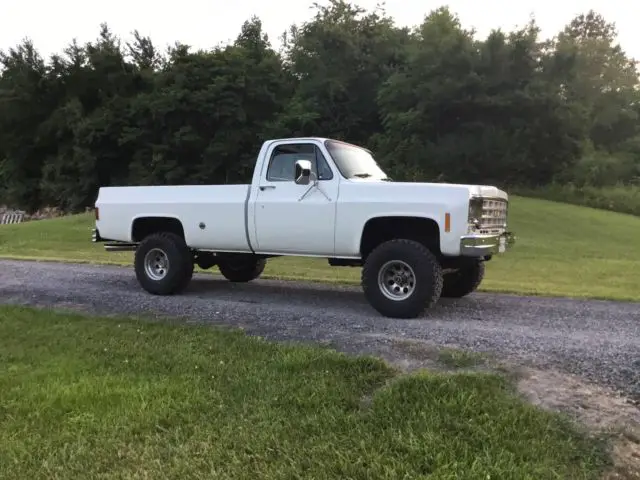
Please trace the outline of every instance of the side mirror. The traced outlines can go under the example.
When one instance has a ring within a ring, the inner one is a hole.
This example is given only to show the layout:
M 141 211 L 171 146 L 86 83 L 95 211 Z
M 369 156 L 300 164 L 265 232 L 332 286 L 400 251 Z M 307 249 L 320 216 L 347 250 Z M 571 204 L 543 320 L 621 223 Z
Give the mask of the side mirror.
M 307 185 L 310 183 L 312 163 L 308 160 L 297 160 L 295 163 L 295 183 L 299 185 Z

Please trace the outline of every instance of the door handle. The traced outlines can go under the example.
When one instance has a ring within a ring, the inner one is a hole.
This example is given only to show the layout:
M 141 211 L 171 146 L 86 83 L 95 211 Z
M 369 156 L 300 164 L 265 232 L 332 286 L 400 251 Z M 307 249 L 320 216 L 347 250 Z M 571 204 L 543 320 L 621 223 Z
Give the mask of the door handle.
M 275 189 L 276 187 L 272 185 L 264 185 L 259 187 L 261 191 L 263 191 L 267 189 Z

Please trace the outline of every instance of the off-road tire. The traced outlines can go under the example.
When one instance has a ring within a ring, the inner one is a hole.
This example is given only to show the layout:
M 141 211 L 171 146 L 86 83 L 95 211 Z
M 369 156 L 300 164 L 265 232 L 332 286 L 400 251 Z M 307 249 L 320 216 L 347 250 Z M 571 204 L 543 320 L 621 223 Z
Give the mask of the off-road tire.
M 134 266 L 137 280 L 143 289 L 154 295 L 171 295 L 181 293 L 189 284 L 192 278 L 194 270 L 193 256 L 184 239 L 175 234 L 167 232 L 161 232 L 152 234 L 143 239 L 136 250 L 134 261 Z M 165 276 L 161 280 L 156 280 L 148 276 L 145 269 L 145 257 L 148 252 L 156 248 L 162 250 L 167 256 L 169 265 Z
M 443 283 L 442 269 L 436 257 L 430 250 L 420 243 L 405 239 L 394 239 L 381 244 L 372 251 L 366 259 L 362 272 L 361 279 L 365 297 L 372 307 L 384 316 L 395 318 L 414 318 L 420 316 L 427 308 L 431 308 L 439 299 Z M 379 285 L 378 278 L 380 270 L 390 260 L 400 260 L 410 266 L 415 276 L 415 285 L 413 293 L 407 298 L 403 300 L 393 300 L 386 297 Z
M 455 272 L 445 274 L 441 296 L 445 298 L 461 298 L 475 291 L 479 286 L 483 279 L 485 271 L 485 265 L 483 261 L 474 261 Z
M 238 283 L 251 281 L 258 278 L 264 271 L 266 264 L 266 259 L 260 258 L 250 258 L 246 259 L 223 260 L 219 260 L 218 265 L 221 274 L 229 281 Z

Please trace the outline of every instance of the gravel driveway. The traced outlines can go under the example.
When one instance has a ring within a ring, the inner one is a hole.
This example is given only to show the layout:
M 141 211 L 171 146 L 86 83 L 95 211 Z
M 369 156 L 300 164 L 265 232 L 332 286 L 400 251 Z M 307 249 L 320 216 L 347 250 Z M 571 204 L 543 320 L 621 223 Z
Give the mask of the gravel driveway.
M 458 347 L 496 354 L 500 357 L 540 368 L 555 368 L 613 388 L 636 399 L 640 398 L 640 304 L 541 298 L 488 294 L 475 294 L 460 300 L 443 300 L 423 318 L 410 320 L 383 318 L 367 304 L 359 288 L 261 280 L 246 284 L 233 284 L 212 275 L 196 275 L 189 289 L 181 296 L 157 297 L 146 294 L 138 287 L 132 268 L 7 261 L 0 261 L 0 303 L 81 308 L 90 312 L 182 316 L 190 321 L 238 326 L 250 333 L 276 340 L 296 340 L 326 342 L 338 349 L 351 353 L 373 353 L 397 362 L 406 361 L 402 340 L 418 340 L 430 345 Z

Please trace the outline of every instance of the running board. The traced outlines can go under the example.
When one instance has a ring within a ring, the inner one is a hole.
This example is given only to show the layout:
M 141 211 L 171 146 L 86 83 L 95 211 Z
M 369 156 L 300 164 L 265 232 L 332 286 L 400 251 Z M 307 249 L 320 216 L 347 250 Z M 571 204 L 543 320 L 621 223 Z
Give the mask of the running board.
M 124 243 L 119 242 L 115 243 L 104 243 L 104 249 L 109 252 L 135 251 L 138 245 L 135 243 Z

